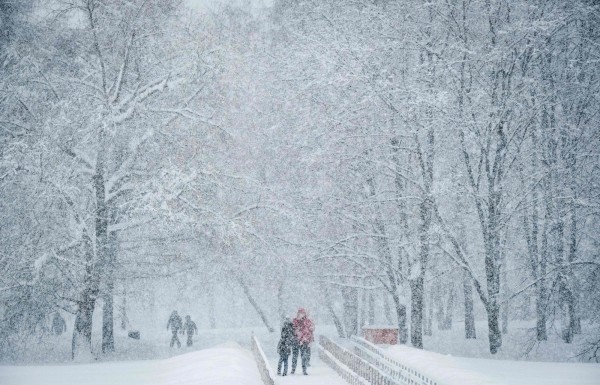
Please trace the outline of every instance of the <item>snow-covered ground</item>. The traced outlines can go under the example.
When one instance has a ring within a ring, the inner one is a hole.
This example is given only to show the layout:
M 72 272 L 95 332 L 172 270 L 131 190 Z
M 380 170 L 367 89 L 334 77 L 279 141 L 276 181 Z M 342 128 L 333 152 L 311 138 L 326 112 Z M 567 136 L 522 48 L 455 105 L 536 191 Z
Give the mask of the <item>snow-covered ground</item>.
M 436 353 L 404 346 L 396 345 L 385 348 L 386 353 L 397 361 L 408 365 L 444 385 L 596 385 L 600 384 L 600 364 L 539 362 L 468 358 Z
M 70 358 L 70 333 L 59 336 L 50 336 L 37 340 L 37 346 L 30 346 L 23 362 L 29 362 L 31 366 L 8 366 L 7 361 L 0 367 L 0 385 L 46 385 L 75 383 L 80 385 L 109 384 L 137 385 L 146 384 L 260 384 L 256 365 L 249 350 L 251 333 L 257 335 L 272 368 L 276 370 L 277 358 L 276 349 L 279 333 L 269 333 L 264 327 L 220 329 L 201 329 L 193 347 L 169 348 L 170 332 L 158 326 L 141 329 L 141 340 L 132 340 L 119 330 L 116 341 L 117 351 L 109 356 L 98 355 L 98 362 L 73 364 Z M 511 322 L 508 334 L 503 336 L 504 346 L 496 356 L 490 355 L 487 349 L 487 330 L 484 322 L 477 322 L 477 340 L 464 340 L 462 323 L 455 323 L 449 331 L 434 330 L 434 336 L 425 337 L 425 351 L 403 346 L 388 347 L 386 351 L 395 358 L 439 379 L 443 385 L 514 385 L 518 384 L 537 385 L 600 385 L 600 365 L 576 362 L 532 362 L 537 361 L 580 361 L 576 354 L 584 339 L 577 335 L 573 344 L 565 344 L 552 331 L 547 342 L 536 344 L 530 349 L 527 344 L 533 325 L 527 322 Z M 321 363 L 314 349 L 312 365 L 307 376 L 303 376 L 299 367 L 295 376 L 275 378 L 277 385 L 344 384 L 341 378 Z M 335 338 L 335 327 L 318 324 L 317 333 Z M 95 339 L 95 350 L 98 350 L 99 340 Z M 349 340 L 340 340 L 341 344 L 348 344 Z M 234 341 L 224 345 L 224 341 Z
M 311 358 L 312 366 L 308 368 L 307 372 L 310 373 L 306 376 L 303 376 L 301 368 L 298 368 L 294 375 L 283 376 L 279 376 L 275 378 L 276 385 L 349 385 L 341 377 L 330 368 L 326 366 L 317 359 L 315 359 L 313 363 L 313 358 Z
M 274 375 L 275 383 L 277 385 L 348 385 L 336 372 L 320 360 L 317 352 L 317 348 L 313 345 L 312 352 L 310 361 L 310 365 L 307 369 L 308 376 L 303 375 L 300 356 L 298 359 L 296 370 L 292 376 L 291 372 L 292 356 L 289 357 L 288 364 L 288 371 L 287 376 L 278 376 Z M 273 373 L 276 373 L 278 358 L 279 357 L 274 354 L 269 357 L 269 364 Z
M 497 354 L 493 355 L 489 352 L 487 321 L 479 319 L 476 323 L 477 338 L 468 340 L 464 338 L 464 322 L 454 322 L 452 329 L 443 331 L 437 329 L 434 324 L 432 336 L 424 336 L 424 348 L 430 351 L 457 356 L 476 358 L 485 358 L 495 360 L 513 360 L 567 362 L 582 362 L 587 363 L 589 357 L 580 355 L 581 351 L 585 349 L 586 343 L 590 342 L 596 334 L 593 328 L 598 327 L 582 321 L 582 334 L 575 335 L 572 344 L 565 344 L 560 337 L 560 325 L 548 323 L 548 341 L 538 342 L 535 337 L 535 320 L 523 321 L 510 321 L 507 334 L 502 334 L 503 344 Z
M 40 366 L 0 366 L 0 385 L 62 385 L 66 384 L 91 385 L 196 385 L 262 385 L 259 373 L 250 351 L 242 348 L 236 343 L 230 343 L 219 346 L 179 355 L 168 359 L 158 360 L 118 362 L 108 362 L 92 364 Z

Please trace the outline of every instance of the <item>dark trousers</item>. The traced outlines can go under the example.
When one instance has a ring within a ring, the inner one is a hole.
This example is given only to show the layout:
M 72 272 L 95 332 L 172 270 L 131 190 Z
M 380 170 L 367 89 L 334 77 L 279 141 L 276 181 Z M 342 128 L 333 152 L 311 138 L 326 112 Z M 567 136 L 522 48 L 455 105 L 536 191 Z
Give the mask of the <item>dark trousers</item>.
M 289 354 L 285 354 L 287 355 L 280 355 L 280 356 L 277 369 L 277 374 L 280 374 L 287 375 L 288 364 Z M 283 364 L 283 373 L 281 372 L 282 366 Z
M 187 346 L 189 347 L 193 345 L 192 334 L 188 334 L 187 337 Z
M 173 330 L 175 331 L 172 331 L 172 338 L 170 342 L 170 347 L 173 347 L 176 341 L 178 348 L 182 347 L 181 346 L 181 343 L 178 338 L 177 334 L 177 330 Z
M 293 347 L 292 350 L 292 362 L 291 373 L 294 373 L 297 365 L 298 354 L 300 354 L 302 361 L 302 365 L 303 373 L 306 373 L 306 369 L 308 362 L 310 358 L 310 348 L 308 344 L 301 344 Z

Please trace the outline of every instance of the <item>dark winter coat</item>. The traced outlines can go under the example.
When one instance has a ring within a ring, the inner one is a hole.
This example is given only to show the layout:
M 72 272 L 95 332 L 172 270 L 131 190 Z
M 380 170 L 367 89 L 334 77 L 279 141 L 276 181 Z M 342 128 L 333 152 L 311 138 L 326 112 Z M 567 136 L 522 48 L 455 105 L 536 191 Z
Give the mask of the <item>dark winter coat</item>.
M 198 333 L 198 330 L 196 325 L 195 322 L 186 320 L 186 321 L 183 326 L 183 328 L 186 334 L 190 336 Z
M 281 331 L 281 337 L 277 349 L 280 356 L 286 356 L 290 354 L 291 350 L 297 343 L 292 322 L 288 320 L 284 324 Z
M 181 329 L 182 329 L 182 320 L 180 316 L 176 313 L 172 313 L 168 321 L 167 328 L 167 329 L 171 328 L 171 330 L 175 333 Z

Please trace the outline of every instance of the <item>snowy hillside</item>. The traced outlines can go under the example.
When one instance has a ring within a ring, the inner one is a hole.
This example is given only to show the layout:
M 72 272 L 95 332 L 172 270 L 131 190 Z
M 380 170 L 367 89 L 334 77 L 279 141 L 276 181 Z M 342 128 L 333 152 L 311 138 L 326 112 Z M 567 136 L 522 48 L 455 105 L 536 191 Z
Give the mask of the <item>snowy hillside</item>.
M 234 343 L 180 355 L 168 359 L 158 360 L 117 362 L 73 365 L 21 366 L 0 366 L 0 384 L 7 385 L 62 385 L 67 384 L 90 385 L 230 385 L 263 385 L 251 353 Z

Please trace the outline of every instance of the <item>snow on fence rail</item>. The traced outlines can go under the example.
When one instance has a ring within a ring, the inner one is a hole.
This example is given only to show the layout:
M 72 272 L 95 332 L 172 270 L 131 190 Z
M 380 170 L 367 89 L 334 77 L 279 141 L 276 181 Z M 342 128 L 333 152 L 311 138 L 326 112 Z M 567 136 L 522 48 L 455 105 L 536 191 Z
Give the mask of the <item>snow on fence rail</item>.
M 351 338 L 355 345 L 355 352 L 358 356 L 367 361 L 392 378 L 398 383 L 404 385 L 443 385 L 445 384 L 431 377 L 425 375 L 411 367 L 395 360 L 386 355 L 379 347 L 364 339 L 353 335 Z
M 375 385 L 404 385 L 396 380 L 363 358 L 335 343 L 325 336 L 320 336 L 319 340 L 320 346 L 320 355 L 324 362 L 325 362 L 335 370 L 348 382 L 353 385 L 361 385 L 365 383 Z M 345 372 L 350 371 L 350 374 Z
M 265 354 L 258 340 L 254 334 L 253 334 L 251 338 L 251 349 L 253 353 L 262 380 L 265 385 L 274 385 L 275 383 L 272 374 L 273 373 L 271 369 Z
M 322 345 L 318 344 L 317 347 L 320 359 L 327 365 L 335 371 L 347 382 L 351 385 L 364 385 L 368 384 L 365 380 L 351 370 L 344 364 L 335 358 L 331 353 L 324 349 Z

